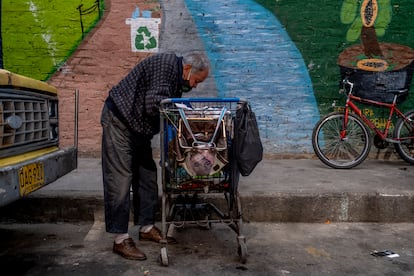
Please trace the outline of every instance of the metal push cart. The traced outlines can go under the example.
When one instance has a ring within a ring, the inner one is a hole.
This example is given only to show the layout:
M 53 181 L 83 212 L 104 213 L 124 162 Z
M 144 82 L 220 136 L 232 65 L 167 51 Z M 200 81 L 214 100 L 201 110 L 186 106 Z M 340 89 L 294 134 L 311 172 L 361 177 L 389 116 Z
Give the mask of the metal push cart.
M 241 263 L 245 263 L 247 256 L 246 240 L 242 232 L 242 211 L 238 189 L 239 174 L 235 165 L 232 150 L 235 114 L 237 109 L 246 104 L 245 100 L 237 98 L 174 98 L 163 100 L 160 107 L 161 118 L 160 135 L 161 152 L 162 190 L 162 235 L 160 259 L 162 265 L 168 266 L 167 239 L 176 230 L 181 230 L 188 224 L 196 225 L 210 229 L 212 223 L 224 223 L 237 233 L 238 253 Z M 224 200 L 219 195 L 224 194 Z M 199 195 L 203 196 L 202 200 Z

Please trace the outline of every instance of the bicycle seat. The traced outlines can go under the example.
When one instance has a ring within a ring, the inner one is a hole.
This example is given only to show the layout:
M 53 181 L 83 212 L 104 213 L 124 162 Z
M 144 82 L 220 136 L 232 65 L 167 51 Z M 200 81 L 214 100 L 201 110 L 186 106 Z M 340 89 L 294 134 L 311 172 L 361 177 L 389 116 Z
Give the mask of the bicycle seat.
M 408 93 L 409 89 L 405 88 L 406 89 L 394 90 L 387 90 L 387 92 L 392 94 L 395 95 L 400 95 Z

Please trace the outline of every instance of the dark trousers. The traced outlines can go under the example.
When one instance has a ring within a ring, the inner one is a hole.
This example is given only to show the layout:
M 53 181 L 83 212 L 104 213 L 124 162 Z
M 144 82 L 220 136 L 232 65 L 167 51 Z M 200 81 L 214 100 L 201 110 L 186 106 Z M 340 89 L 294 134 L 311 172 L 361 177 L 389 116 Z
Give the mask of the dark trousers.
M 136 223 L 142 226 L 147 225 L 154 224 L 158 198 L 157 169 L 152 155 L 151 138 L 139 135 L 130 131 L 126 125 L 120 120 L 104 105 L 101 116 L 101 123 L 103 131 L 102 136 L 102 169 L 104 193 L 104 199 L 106 231 L 110 233 L 127 233 L 130 214 L 130 193 L 131 185 L 134 185 L 134 193 L 137 198 L 133 201 L 136 201 L 135 211 Z

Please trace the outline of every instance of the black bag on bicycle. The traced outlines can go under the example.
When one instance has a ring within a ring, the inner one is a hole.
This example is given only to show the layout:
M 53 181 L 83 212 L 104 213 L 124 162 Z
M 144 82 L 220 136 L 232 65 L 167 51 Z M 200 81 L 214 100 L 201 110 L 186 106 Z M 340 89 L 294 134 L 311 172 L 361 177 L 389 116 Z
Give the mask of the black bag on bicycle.
M 237 167 L 242 176 L 248 176 L 262 159 L 263 157 L 263 147 L 261 141 L 258 127 L 255 114 L 247 103 L 241 106 L 236 112 L 233 144 L 234 156 Z

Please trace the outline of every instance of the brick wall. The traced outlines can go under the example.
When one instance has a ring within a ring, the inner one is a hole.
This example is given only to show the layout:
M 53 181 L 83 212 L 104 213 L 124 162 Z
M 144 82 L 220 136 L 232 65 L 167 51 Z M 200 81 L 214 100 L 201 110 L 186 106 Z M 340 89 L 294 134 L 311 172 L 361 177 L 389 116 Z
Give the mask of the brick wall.
M 118 82 L 141 60 L 151 54 L 131 52 L 130 37 L 130 26 L 125 23 L 125 19 L 130 17 L 137 4 L 143 10 L 157 4 L 157 3 L 144 4 L 142 0 L 133 3 L 128 0 L 113 0 L 106 2 L 106 9 L 103 18 L 95 29 L 85 38 L 80 46 L 66 63 L 57 73 L 52 76 L 48 82 L 58 88 L 60 97 L 60 138 L 62 146 L 72 145 L 74 141 L 74 132 L 75 90 L 79 90 L 78 140 L 79 154 L 87 156 L 100 156 L 101 127 L 99 122 L 102 106 L 110 88 Z

